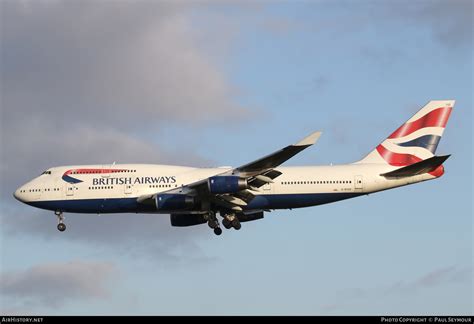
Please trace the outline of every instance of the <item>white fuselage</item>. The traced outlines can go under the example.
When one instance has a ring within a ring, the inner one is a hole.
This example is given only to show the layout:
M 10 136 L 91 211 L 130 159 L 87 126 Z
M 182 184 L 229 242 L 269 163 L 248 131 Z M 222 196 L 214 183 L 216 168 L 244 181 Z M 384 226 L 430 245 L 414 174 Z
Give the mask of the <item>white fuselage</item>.
M 157 211 L 151 206 L 142 206 L 137 202 L 137 198 L 179 188 L 231 170 L 231 168 L 198 168 L 163 165 L 131 164 L 111 165 L 97 165 L 54 167 L 17 189 L 14 196 L 21 201 L 36 207 L 50 210 L 83 213 L 151 212 L 160 213 L 169 213 L 169 211 Z M 245 209 L 254 210 L 286 209 L 318 205 L 379 191 L 436 178 L 428 173 L 421 175 L 399 179 L 387 179 L 379 175 L 397 168 L 386 164 L 356 164 L 324 166 L 281 167 L 274 169 L 282 173 L 274 182 L 264 185 Z

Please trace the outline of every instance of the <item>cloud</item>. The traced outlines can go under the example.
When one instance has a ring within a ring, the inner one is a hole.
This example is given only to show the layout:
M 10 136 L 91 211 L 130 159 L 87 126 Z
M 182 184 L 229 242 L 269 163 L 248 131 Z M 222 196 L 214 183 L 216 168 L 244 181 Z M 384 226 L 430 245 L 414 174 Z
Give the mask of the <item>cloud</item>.
M 411 14 L 403 16 L 417 23 L 427 24 L 432 31 L 433 35 L 440 43 L 449 47 L 455 47 L 467 45 L 471 45 L 472 43 L 474 16 L 474 5 L 472 1 L 468 0 L 445 1 L 439 0 L 437 1 L 419 2 L 419 6 L 414 6 Z
M 85 1 L 80 4 L 69 2 L 4 1 L 2 5 L 2 52 L 0 70 L 2 85 L 2 112 L 0 130 L 1 152 L 1 171 L 3 198 L 10 196 L 13 189 L 45 168 L 57 165 L 88 163 L 135 162 L 184 164 L 202 166 L 211 162 L 196 155 L 192 146 L 198 132 L 211 122 L 231 119 L 235 122 L 245 117 L 246 109 L 235 102 L 235 96 L 238 91 L 225 77 L 197 41 L 198 34 L 193 27 L 189 12 L 195 6 L 190 3 Z M 180 127 L 188 128 L 194 138 L 174 137 L 174 146 L 160 141 L 166 129 L 176 129 Z
M 338 298 L 337 302 L 325 304 L 320 307 L 322 312 L 329 313 L 350 307 L 362 300 L 378 300 L 394 295 L 410 295 L 428 289 L 432 289 L 442 285 L 467 285 L 472 284 L 473 272 L 473 267 L 464 267 L 457 265 L 452 265 L 433 270 L 411 281 L 398 281 L 389 285 L 378 287 L 369 287 L 346 289 L 336 294 Z
M 17 121 L 27 114 L 47 120 L 62 121 L 69 127 L 86 122 L 95 126 L 112 125 L 127 128 L 149 126 L 174 121 L 196 124 L 228 117 L 238 118 L 245 110 L 230 100 L 235 90 L 194 41 L 195 33 L 186 12 L 187 7 L 160 2 L 86 2 L 79 4 L 66 2 L 28 3 L 28 10 L 24 10 L 20 4 L 12 2 L 4 3 L 3 42 L 1 72 L 3 80 L 5 118 Z
M 375 21 L 383 20 L 396 22 L 399 26 L 402 22 L 404 27 L 407 25 L 419 29 L 426 28 L 430 32 L 434 40 L 448 49 L 470 47 L 472 46 L 473 28 L 474 19 L 473 2 L 469 0 L 456 0 L 452 1 L 436 0 L 431 1 L 408 2 L 401 2 L 382 4 L 384 10 L 374 12 L 374 17 Z
M 453 283 L 463 284 L 472 280 L 472 268 L 462 268 L 455 265 L 436 269 L 426 274 L 411 282 L 405 282 L 401 281 L 394 284 L 385 290 L 387 294 L 398 293 L 410 293 L 414 291 L 435 287 L 442 284 Z
M 3 1 L 1 25 L 2 50 L 0 70 L 2 88 L 0 138 L 1 152 L 0 171 L 2 232 L 12 236 L 18 235 L 18 227 L 37 238 L 48 240 L 62 240 L 55 228 L 56 219 L 51 212 L 32 209 L 13 200 L 12 193 L 17 187 L 51 166 L 78 164 L 141 163 L 160 163 L 199 166 L 209 166 L 212 162 L 196 153 L 200 132 L 212 122 L 218 125 L 231 119 L 233 125 L 246 118 L 247 109 L 238 104 L 236 98 L 240 90 L 230 83 L 200 42 L 199 30 L 193 25 L 192 12 L 196 5 L 190 2 L 165 2 L 153 1 L 127 2 L 87 1 L 79 3 L 63 1 Z M 152 253 L 168 264 L 184 264 L 180 257 L 186 253 L 195 256 L 186 258 L 186 262 L 199 262 L 207 260 L 193 240 L 201 235 L 210 236 L 208 227 L 177 229 L 170 227 L 169 215 L 66 215 L 68 241 L 101 243 L 104 248 L 115 248 L 133 254 Z M 224 32 L 215 36 L 229 39 Z
M 78 261 L 72 261 L 64 263 L 50 263 L 33 266 L 25 270 L 2 272 L 0 279 L 0 291 L 3 297 L 10 298 L 15 301 L 15 303 L 34 306 L 45 306 L 56 307 L 73 300 L 82 299 L 103 299 L 109 296 L 111 279 L 115 279 L 119 272 L 114 264 L 104 262 Z
M 80 141 L 83 134 L 101 141 L 101 135 L 110 136 L 111 132 L 130 138 L 147 130 L 157 130 L 170 125 L 200 129 L 209 122 L 230 119 L 234 121 L 243 118 L 247 110 L 236 103 L 234 95 L 238 92 L 229 82 L 195 41 L 196 36 L 187 13 L 190 5 L 175 5 L 165 2 L 86 2 L 79 4 L 68 2 L 2 2 L 2 55 L 0 67 L 2 82 L 2 115 L 1 128 L 3 153 L 5 157 L 12 156 L 16 159 L 30 152 L 32 141 L 36 146 L 36 154 L 61 137 L 71 147 L 61 154 L 67 156 Z M 35 155 L 37 161 L 51 155 Z M 8 145 L 13 137 L 17 145 Z M 39 137 L 43 142 L 34 142 Z

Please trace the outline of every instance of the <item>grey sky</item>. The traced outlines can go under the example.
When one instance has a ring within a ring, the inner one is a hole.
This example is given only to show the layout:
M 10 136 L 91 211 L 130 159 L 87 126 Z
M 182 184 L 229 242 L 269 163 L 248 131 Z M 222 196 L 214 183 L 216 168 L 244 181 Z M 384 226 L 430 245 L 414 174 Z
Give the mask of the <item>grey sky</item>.
M 105 298 L 109 296 L 110 285 L 117 281 L 119 273 L 115 265 L 105 262 L 78 261 L 63 263 L 54 263 L 37 265 L 22 271 L 12 272 L 2 272 L 0 279 L 0 289 L 3 295 L 8 297 L 16 301 L 17 307 L 40 304 L 44 306 L 52 307 L 56 307 L 75 299 L 92 298 Z
M 0 311 L 17 310 L 53 314 L 132 314 L 347 314 L 394 313 L 415 314 L 421 310 L 461 313 L 472 306 L 472 184 L 466 178 L 472 177 L 472 1 L 341 2 L 327 1 L 288 2 L 104 1 L 3 1 L 1 7 L 0 236 L 1 252 Z M 440 180 L 336 204 L 301 210 L 272 212 L 260 220 L 216 239 L 207 227 L 171 228 L 168 215 L 66 215 L 68 231 L 58 234 L 55 215 L 23 205 L 12 199 L 13 190 L 48 167 L 59 165 L 100 163 L 163 163 L 200 166 L 245 163 L 288 144 L 317 129 L 324 132 L 316 148 L 292 159 L 288 164 L 314 164 L 351 161 L 370 150 L 427 100 L 457 98 L 458 102 L 439 149 L 454 156 L 447 163 L 447 174 Z M 66 291 L 69 297 L 58 300 Z
M 235 90 L 194 41 L 195 36 L 185 12 L 191 5 L 174 5 L 169 2 L 141 2 L 134 4 L 118 2 L 63 2 L 59 3 L 39 2 L 25 2 L 21 5 L 12 1 L 2 2 L 2 61 L 0 65 L 2 80 L 2 152 L 4 157 L 1 162 L 2 187 L 9 189 L 2 195 L 10 195 L 11 188 L 45 168 L 56 165 L 87 163 L 140 162 L 206 165 L 213 158 L 197 156 L 189 146 L 186 150 L 165 148 L 158 138 L 170 122 L 180 122 L 197 131 L 209 122 L 229 118 L 242 118 L 245 109 L 230 99 Z M 141 133 L 145 129 L 156 129 L 159 133 L 150 139 Z M 23 177 L 16 171 L 37 168 Z M 26 154 L 34 154 L 36 161 L 20 158 Z

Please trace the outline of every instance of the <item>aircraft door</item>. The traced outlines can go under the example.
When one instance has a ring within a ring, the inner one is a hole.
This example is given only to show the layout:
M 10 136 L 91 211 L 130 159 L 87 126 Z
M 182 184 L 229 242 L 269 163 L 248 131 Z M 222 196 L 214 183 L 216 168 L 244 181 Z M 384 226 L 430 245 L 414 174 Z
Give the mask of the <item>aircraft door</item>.
M 66 186 L 66 196 L 69 197 L 73 197 L 74 195 L 75 188 L 74 184 L 70 183 L 67 183 Z
M 132 194 L 133 189 L 133 185 L 131 184 L 125 184 L 124 191 L 125 194 Z
M 354 188 L 357 190 L 362 190 L 363 188 L 363 176 L 361 175 L 358 175 L 354 176 Z

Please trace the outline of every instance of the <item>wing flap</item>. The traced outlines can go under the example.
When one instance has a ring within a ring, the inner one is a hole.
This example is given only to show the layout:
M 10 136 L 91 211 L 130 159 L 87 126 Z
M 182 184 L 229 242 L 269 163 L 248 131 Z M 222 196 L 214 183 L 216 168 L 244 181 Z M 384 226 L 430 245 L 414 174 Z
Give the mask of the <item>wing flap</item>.
M 283 174 L 279 171 L 273 169 L 268 171 L 267 171 L 255 176 L 251 177 L 248 181 L 249 185 L 253 187 L 258 188 L 262 186 L 274 179 Z M 259 176 L 263 176 L 263 178 L 261 177 Z M 267 178 L 269 179 L 264 179 Z

